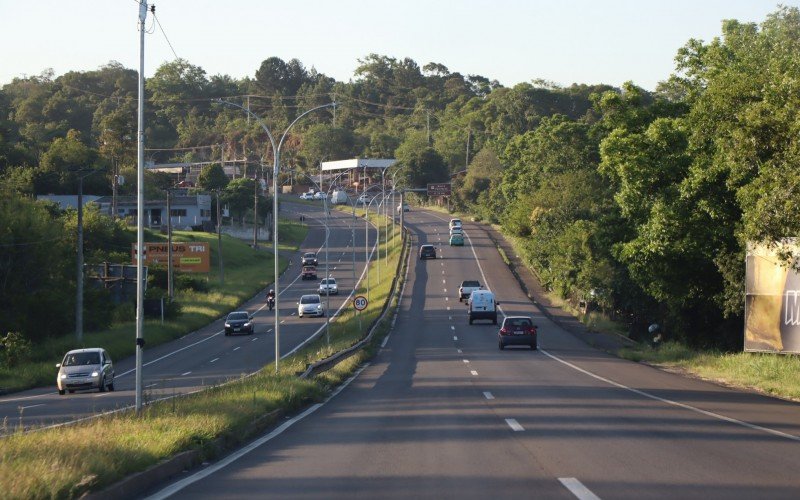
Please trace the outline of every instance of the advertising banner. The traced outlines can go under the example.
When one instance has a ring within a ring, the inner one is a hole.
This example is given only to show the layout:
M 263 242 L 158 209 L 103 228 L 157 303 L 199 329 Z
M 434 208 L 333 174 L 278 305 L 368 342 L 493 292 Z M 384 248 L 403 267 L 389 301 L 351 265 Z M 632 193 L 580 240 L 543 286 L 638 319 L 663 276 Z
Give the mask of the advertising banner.
M 206 273 L 210 272 L 210 248 L 208 242 L 174 242 L 172 250 L 173 269 L 176 271 L 187 272 Z M 145 243 L 145 248 L 144 261 L 145 265 L 156 265 L 160 264 L 166 266 L 168 262 L 168 243 Z M 133 242 L 131 251 L 132 261 L 135 265 L 136 259 L 136 244 Z
M 779 256 L 778 249 L 762 244 L 748 244 L 746 266 L 744 351 L 756 352 L 800 353 L 800 274 L 784 259 Z M 783 251 L 790 251 L 796 256 L 799 249 L 796 240 L 783 240 L 778 247 Z

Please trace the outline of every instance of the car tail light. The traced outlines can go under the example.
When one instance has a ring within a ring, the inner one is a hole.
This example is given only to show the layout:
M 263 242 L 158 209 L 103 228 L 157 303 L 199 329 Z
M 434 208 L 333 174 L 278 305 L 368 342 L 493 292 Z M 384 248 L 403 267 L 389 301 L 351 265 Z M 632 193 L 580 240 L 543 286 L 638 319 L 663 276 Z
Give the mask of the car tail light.
M 508 335 L 508 332 L 506 328 L 501 328 L 499 332 L 502 335 Z
M 529 331 L 530 334 L 534 335 L 538 332 L 537 331 L 536 327 L 529 327 L 528 331 Z

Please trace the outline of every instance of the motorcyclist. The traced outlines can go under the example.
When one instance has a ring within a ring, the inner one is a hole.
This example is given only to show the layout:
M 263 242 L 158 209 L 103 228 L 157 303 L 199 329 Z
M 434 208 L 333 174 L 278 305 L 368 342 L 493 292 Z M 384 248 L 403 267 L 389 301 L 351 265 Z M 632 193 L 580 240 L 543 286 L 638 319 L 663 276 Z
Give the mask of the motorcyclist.
M 267 294 L 266 298 L 270 308 L 271 310 L 273 306 L 275 301 L 275 293 L 273 289 L 270 289 Z

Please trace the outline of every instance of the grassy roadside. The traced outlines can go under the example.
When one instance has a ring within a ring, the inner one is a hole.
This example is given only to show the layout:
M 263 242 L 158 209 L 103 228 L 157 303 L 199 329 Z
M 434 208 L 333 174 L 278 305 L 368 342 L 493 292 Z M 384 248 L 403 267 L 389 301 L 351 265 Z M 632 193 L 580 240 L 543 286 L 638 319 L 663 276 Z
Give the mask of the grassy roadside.
M 222 238 L 224 274 L 225 282 L 221 284 L 219 278 L 217 239 L 215 234 L 175 231 L 173 237 L 174 241 L 206 241 L 210 243 L 211 253 L 211 271 L 207 278 L 208 291 L 176 290 L 175 300 L 181 305 L 181 315 L 165 322 L 149 319 L 145 321 L 143 330 L 148 348 L 172 340 L 204 326 L 246 301 L 273 280 L 272 251 L 255 251 L 246 242 L 226 236 Z M 84 333 L 82 345 L 78 345 L 72 334 L 37 343 L 32 357 L 28 362 L 13 368 L 0 365 L 0 388 L 9 393 L 34 387 L 54 385 L 55 365 L 68 350 L 80 347 L 99 346 L 106 348 L 114 359 L 120 359 L 134 354 L 135 321 L 126 321 L 101 331 Z M 296 250 L 307 234 L 307 226 L 289 221 L 281 221 L 281 233 L 280 250 Z M 158 233 L 151 233 L 146 238 L 149 242 L 166 238 Z M 287 262 L 280 258 L 280 268 L 285 269 Z
M 0 441 L 0 490 L 5 498 L 73 498 L 101 488 L 185 450 L 200 449 L 202 461 L 212 458 L 219 453 L 220 441 L 235 443 L 243 439 L 253 423 L 275 409 L 296 410 L 311 401 L 319 401 L 336 385 L 352 374 L 371 353 L 380 336 L 372 344 L 323 374 L 308 380 L 297 378 L 296 372 L 304 370 L 307 364 L 327 356 L 358 341 L 371 321 L 379 316 L 383 303 L 389 297 L 391 281 L 401 254 L 399 233 L 394 241 L 382 239 L 382 249 L 388 249 L 388 263 L 381 262 L 383 279 L 377 281 L 377 264 L 373 261 L 371 270 L 370 305 L 361 315 L 362 331 L 351 307 L 332 324 L 330 345 L 323 336 L 282 362 L 278 375 L 270 366 L 253 376 L 189 396 L 150 405 L 138 416 L 130 412 L 103 417 L 65 428 L 48 430 L 26 434 L 17 432 Z M 386 332 L 391 318 L 387 317 L 379 329 Z

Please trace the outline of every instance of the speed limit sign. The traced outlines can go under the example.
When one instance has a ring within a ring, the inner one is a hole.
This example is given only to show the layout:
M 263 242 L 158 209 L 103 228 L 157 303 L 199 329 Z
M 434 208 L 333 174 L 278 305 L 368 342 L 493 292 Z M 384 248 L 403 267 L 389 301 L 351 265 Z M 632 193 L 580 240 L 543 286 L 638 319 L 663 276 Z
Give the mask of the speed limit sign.
M 363 296 L 356 296 L 353 300 L 353 304 L 356 310 L 360 311 L 365 310 L 368 304 L 367 298 Z

